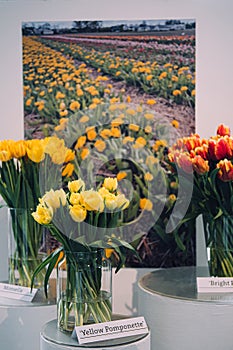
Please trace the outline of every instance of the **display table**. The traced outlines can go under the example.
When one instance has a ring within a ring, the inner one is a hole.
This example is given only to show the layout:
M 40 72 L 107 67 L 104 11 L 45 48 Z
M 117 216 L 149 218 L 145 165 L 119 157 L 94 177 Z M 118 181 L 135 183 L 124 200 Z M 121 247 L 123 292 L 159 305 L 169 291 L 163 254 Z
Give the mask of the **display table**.
M 55 317 L 57 312 L 56 301 L 53 293 L 50 293 L 48 300 L 44 296 L 43 291 L 38 291 L 33 301 L 34 302 L 28 302 L 0 297 L 0 348 L 3 350 L 40 350 L 40 330 L 44 324 Z
M 151 348 L 154 350 L 195 350 L 199 349 L 224 350 L 229 350 L 233 348 L 233 334 L 232 330 L 233 320 L 233 293 L 211 294 L 197 294 L 196 277 L 201 277 L 206 275 L 202 268 L 192 267 L 182 267 L 180 268 L 173 268 L 156 270 L 143 276 L 139 281 L 139 313 L 144 316 L 151 330 Z
M 41 332 L 40 350 L 94 350 L 92 349 L 107 350 L 150 350 L 150 333 L 144 335 L 140 335 L 132 337 L 121 338 L 107 341 L 103 342 L 94 343 L 87 345 L 88 344 L 79 345 L 76 339 L 71 337 L 71 336 L 62 332 L 57 329 L 57 320 L 52 320 L 45 324 Z

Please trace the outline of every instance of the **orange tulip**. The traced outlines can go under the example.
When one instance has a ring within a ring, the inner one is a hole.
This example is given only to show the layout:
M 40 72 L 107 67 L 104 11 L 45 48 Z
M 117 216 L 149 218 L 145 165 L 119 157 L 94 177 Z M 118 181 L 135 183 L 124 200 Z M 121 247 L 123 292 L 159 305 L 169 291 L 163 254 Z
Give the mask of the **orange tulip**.
M 208 145 L 204 144 L 200 147 L 197 147 L 195 150 L 196 155 L 200 155 L 202 158 L 206 160 L 208 157 Z
M 226 158 L 231 158 L 233 154 L 233 153 L 227 138 L 220 138 L 217 142 L 215 148 L 215 155 L 217 160 L 220 160 Z
M 176 157 L 176 161 L 179 167 L 183 169 L 184 171 L 184 172 L 188 173 L 192 173 L 193 169 L 192 165 L 192 161 L 190 157 L 188 157 L 190 156 L 184 153 L 180 153 L 178 157 Z
M 230 129 L 229 127 L 224 125 L 225 124 L 220 124 L 217 129 L 217 135 L 224 136 L 230 136 Z
M 185 145 L 188 151 L 193 150 L 197 147 L 200 146 L 200 138 L 196 136 L 188 138 L 185 141 Z
M 209 166 L 208 161 L 203 159 L 201 156 L 197 155 L 196 157 L 192 159 L 193 168 L 197 173 L 201 175 L 202 174 L 207 173 L 209 170 Z
M 209 159 L 212 160 L 216 160 L 215 150 L 216 148 L 216 141 L 212 139 L 210 139 L 208 143 L 208 147 Z
M 223 159 L 222 161 L 221 159 L 217 165 L 218 170 L 219 169 L 218 175 L 219 179 L 225 182 L 228 181 L 233 181 L 233 165 L 231 161 L 227 159 Z

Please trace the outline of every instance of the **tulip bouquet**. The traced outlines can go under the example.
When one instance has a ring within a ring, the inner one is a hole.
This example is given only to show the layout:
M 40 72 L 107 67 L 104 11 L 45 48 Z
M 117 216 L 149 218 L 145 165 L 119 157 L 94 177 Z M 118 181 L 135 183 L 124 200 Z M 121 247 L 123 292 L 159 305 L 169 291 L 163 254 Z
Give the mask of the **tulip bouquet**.
M 103 251 L 115 250 L 119 257 L 118 270 L 124 262 L 125 250 L 133 250 L 132 245 L 119 237 L 116 233 L 120 233 L 120 220 L 122 213 L 129 205 L 129 201 L 124 194 L 119 192 L 117 179 L 108 177 L 95 189 L 87 189 L 84 181 L 80 178 L 69 182 L 66 191 L 62 188 L 57 190 L 48 190 L 40 200 L 36 210 L 32 215 L 36 222 L 49 229 L 52 234 L 62 245 L 44 260 L 37 269 L 34 274 L 32 285 L 35 277 L 44 267 L 48 266 L 44 282 L 45 293 L 47 294 L 47 284 L 54 267 L 58 267 L 61 257 L 65 259 L 67 273 L 63 292 L 58 295 L 58 325 L 61 330 L 71 331 L 75 325 L 81 325 L 90 319 L 94 322 L 103 322 L 111 319 L 111 304 L 106 294 L 101 288 L 101 282 L 104 276 L 100 267 L 101 262 L 106 261 Z
M 210 271 L 211 275 L 220 276 L 233 276 L 233 176 L 233 136 L 231 135 L 229 127 L 222 124 L 217 127 L 217 134 L 207 139 L 203 139 L 198 135 L 193 135 L 178 140 L 176 144 L 170 149 L 168 156 L 173 165 L 179 167 L 186 173 L 193 173 L 193 193 L 188 214 L 184 220 L 194 219 L 202 213 L 205 231 L 206 241 L 209 253 Z
M 9 231 L 13 234 L 9 238 L 11 245 L 11 250 L 9 256 L 9 283 L 31 286 L 31 276 L 40 259 L 40 250 L 43 244 L 44 237 L 42 227 L 32 218 L 31 213 L 36 207 L 41 188 L 45 188 L 49 185 L 50 181 L 55 181 L 59 182 L 62 177 L 61 172 L 67 173 L 68 166 L 74 157 L 72 151 L 65 146 L 63 141 L 55 137 L 49 137 L 44 139 L 24 140 L 15 141 L 11 140 L 6 140 L 0 141 L 0 194 L 5 203 L 8 208 L 9 214 L 10 224 Z M 46 169 L 52 170 L 52 172 L 47 171 Z M 38 275 L 38 285 L 40 279 Z

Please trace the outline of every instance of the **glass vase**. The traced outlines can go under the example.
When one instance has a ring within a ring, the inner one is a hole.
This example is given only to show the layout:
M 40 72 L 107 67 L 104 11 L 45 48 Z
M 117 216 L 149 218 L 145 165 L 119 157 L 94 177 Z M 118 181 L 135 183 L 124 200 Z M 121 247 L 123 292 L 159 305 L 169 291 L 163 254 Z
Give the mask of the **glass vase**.
M 8 239 L 8 283 L 27 287 L 31 287 L 31 277 L 36 268 L 46 256 L 46 244 L 45 229 L 34 220 L 32 216 L 32 210 L 23 208 L 8 208 L 8 230 L 9 234 Z M 37 275 L 34 285 L 35 288 L 39 288 L 43 286 L 44 278 L 46 271 L 44 270 Z
M 60 263 L 58 268 L 57 313 L 58 328 L 62 331 L 69 333 L 73 331 L 74 327 L 90 323 L 97 323 L 110 321 L 112 316 L 112 305 L 111 301 L 112 295 L 112 269 L 109 260 L 105 258 L 103 250 L 95 250 L 97 251 L 79 252 L 65 252 L 65 262 Z
M 209 270 L 210 276 L 221 277 L 233 277 L 233 217 L 226 215 L 222 215 L 217 218 L 204 217 L 204 225 L 206 238 L 207 254 Z

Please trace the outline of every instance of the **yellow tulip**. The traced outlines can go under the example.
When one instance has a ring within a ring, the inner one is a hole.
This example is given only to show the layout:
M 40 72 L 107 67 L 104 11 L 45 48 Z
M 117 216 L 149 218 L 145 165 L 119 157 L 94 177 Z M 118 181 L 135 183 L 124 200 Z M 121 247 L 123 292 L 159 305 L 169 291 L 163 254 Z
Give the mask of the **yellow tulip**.
M 152 127 L 150 125 L 146 125 L 148 126 L 145 126 L 144 130 L 146 134 L 147 133 L 148 134 L 152 132 Z
M 111 135 L 116 138 L 119 138 L 121 136 L 121 132 L 119 128 L 115 127 L 112 127 L 111 130 Z
M 81 123 L 87 123 L 85 122 L 89 121 L 89 117 L 86 115 L 85 115 L 81 117 L 79 121 Z
M 104 187 L 108 190 L 112 192 L 115 191 L 116 191 L 118 185 L 117 178 L 114 178 L 108 177 L 104 179 L 103 186 Z
M 55 97 L 56 99 L 60 99 L 65 98 L 65 94 L 62 93 L 58 91 Z
M 46 141 L 45 153 L 49 154 L 52 160 L 55 164 L 61 164 L 65 162 L 67 150 L 67 146 L 66 148 L 65 145 L 64 140 L 52 136 L 52 137 L 47 138 Z
M 32 102 L 32 99 L 30 98 L 26 100 L 25 104 L 26 106 L 30 106 Z
M 67 149 L 66 147 L 65 157 L 64 162 L 67 163 L 75 159 L 75 152 L 70 149 Z
M 145 113 L 144 116 L 147 120 L 153 120 L 154 118 L 154 114 L 152 113 Z
M 104 203 L 103 199 L 99 193 L 93 190 L 86 190 L 88 191 L 83 191 L 81 194 L 81 201 L 82 203 L 88 211 L 97 211 L 102 212 L 104 209 Z
M 146 174 L 145 172 L 144 179 L 147 181 L 152 181 L 153 179 L 153 175 L 151 173 L 147 172 Z
M 178 128 L 179 126 L 179 122 L 178 121 L 174 119 L 171 123 L 174 128 Z
M 108 260 L 114 252 L 114 249 L 110 248 L 105 248 L 105 255 Z
M 79 96 L 79 97 L 83 95 L 84 94 L 82 90 L 83 89 L 78 88 L 76 91 L 77 96 Z
M 83 191 L 85 190 L 85 184 L 83 180 L 82 179 L 78 179 L 78 180 L 69 181 L 68 184 L 68 188 L 71 193 L 75 192 L 79 192 L 80 190 Z
M 140 136 L 141 137 L 138 137 L 135 141 L 135 143 L 133 147 L 136 148 L 143 148 L 147 143 L 147 142 L 144 138 Z
M 69 199 L 70 203 L 70 204 L 75 205 L 79 205 L 80 203 L 81 197 L 80 193 L 76 192 L 72 192 Z
M 134 124 L 129 124 L 129 130 L 136 131 L 136 132 L 140 130 L 139 129 L 140 127 L 138 125 Z
M 97 152 L 102 152 L 104 151 L 106 147 L 106 143 L 102 140 L 98 140 L 94 143 L 94 147 L 99 151 Z
M 87 213 L 87 211 L 83 206 L 78 204 L 79 205 L 76 205 L 70 206 L 70 210 L 69 212 L 72 219 L 76 222 L 82 222 L 86 219 Z
M 131 142 L 131 144 L 134 140 L 134 138 L 129 136 L 128 136 L 124 137 L 124 139 L 122 141 L 123 144 L 125 144 L 129 142 Z
M 0 141 L 0 161 L 6 162 L 7 161 L 11 159 L 12 159 L 12 154 L 11 152 L 12 146 L 14 143 L 14 141 L 12 140 L 2 140 L 4 141 Z
M 20 158 L 24 157 L 26 154 L 26 149 L 25 142 L 24 140 L 21 140 L 17 141 L 13 143 L 12 142 L 11 149 L 12 157 L 15 158 L 19 159 Z
M 130 202 L 129 201 L 125 196 L 124 194 L 120 194 L 116 196 L 117 205 L 117 209 L 118 208 L 122 210 L 126 209 L 129 205 Z
M 81 106 L 79 102 L 77 101 L 72 101 L 70 104 L 69 108 L 73 111 L 80 109 L 80 105 Z
M 44 142 L 41 140 L 36 139 L 32 140 L 27 140 L 26 143 L 26 151 L 27 155 L 32 161 L 37 163 L 41 162 L 44 158 L 45 154 Z
M 120 171 L 117 175 L 117 180 L 120 181 L 126 177 L 127 177 L 127 173 L 123 171 Z
M 108 210 L 113 210 L 117 208 L 118 206 L 117 200 L 117 196 L 116 196 L 112 193 L 108 192 L 108 194 L 104 197 L 104 201 L 106 208 L 110 209 Z
M 173 90 L 172 94 L 175 96 L 181 95 L 181 91 L 177 89 L 175 90 Z
M 65 206 L 66 204 L 66 194 L 64 190 L 63 189 L 57 190 L 54 191 L 52 188 L 51 190 L 46 192 L 44 196 L 40 199 L 40 203 L 43 204 L 45 203 L 46 205 L 54 209 L 57 209 L 61 206 L 59 205 Z
M 53 215 L 53 211 L 51 207 L 47 207 L 42 204 L 39 204 L 37 207 L 36 212 L 33 212 L 32 215 L 35 221 L 42 225 L 46 225 L 50 223 L 52 221 Z
M 82 160 L 83 160 L 88 157 L 89 153 L 90 153 L 89 149 L 85 147 L 86 148 L 83 148 L 80 154 Z
M 61 102 L 59 106 L 60 110 L 62 110 L 62 111 L 66 109 L 66 104 L 63 102 Z
M 75 149 L 79 149 L 83 147 L 85 145 L 86 141 L 86 137 L 87 136 L 83 135 L 79 137 L 76 143 L 75 148 Z
M 111 131 L 108 129 L 104 129 L 100 132 L 100 136 L 105 139 L 108 139 L 111 135 Z
M 156 101 L 153 99 L 148 99 L 147 102 L 148 105 L 152 105 L 156 104 Z
M 152 211 L 153 207 L 153 203 L 148 199 L 146 198 L 142 198 L 141 197 L 140 202 L 139 204 L 141 209 L 143 210 Z
M 90 127 L 89 129 L 88 127 L 87 134 L 87 139 L 90 141 L 92 141 L 96 138 L 97 134 L 94 127 Z
M 74 164 L 70 163 L 69 163 L 67 164 L 66 164 L 62 171 L 62 176 L 65 177 L 71 177 L 74 171 Z

